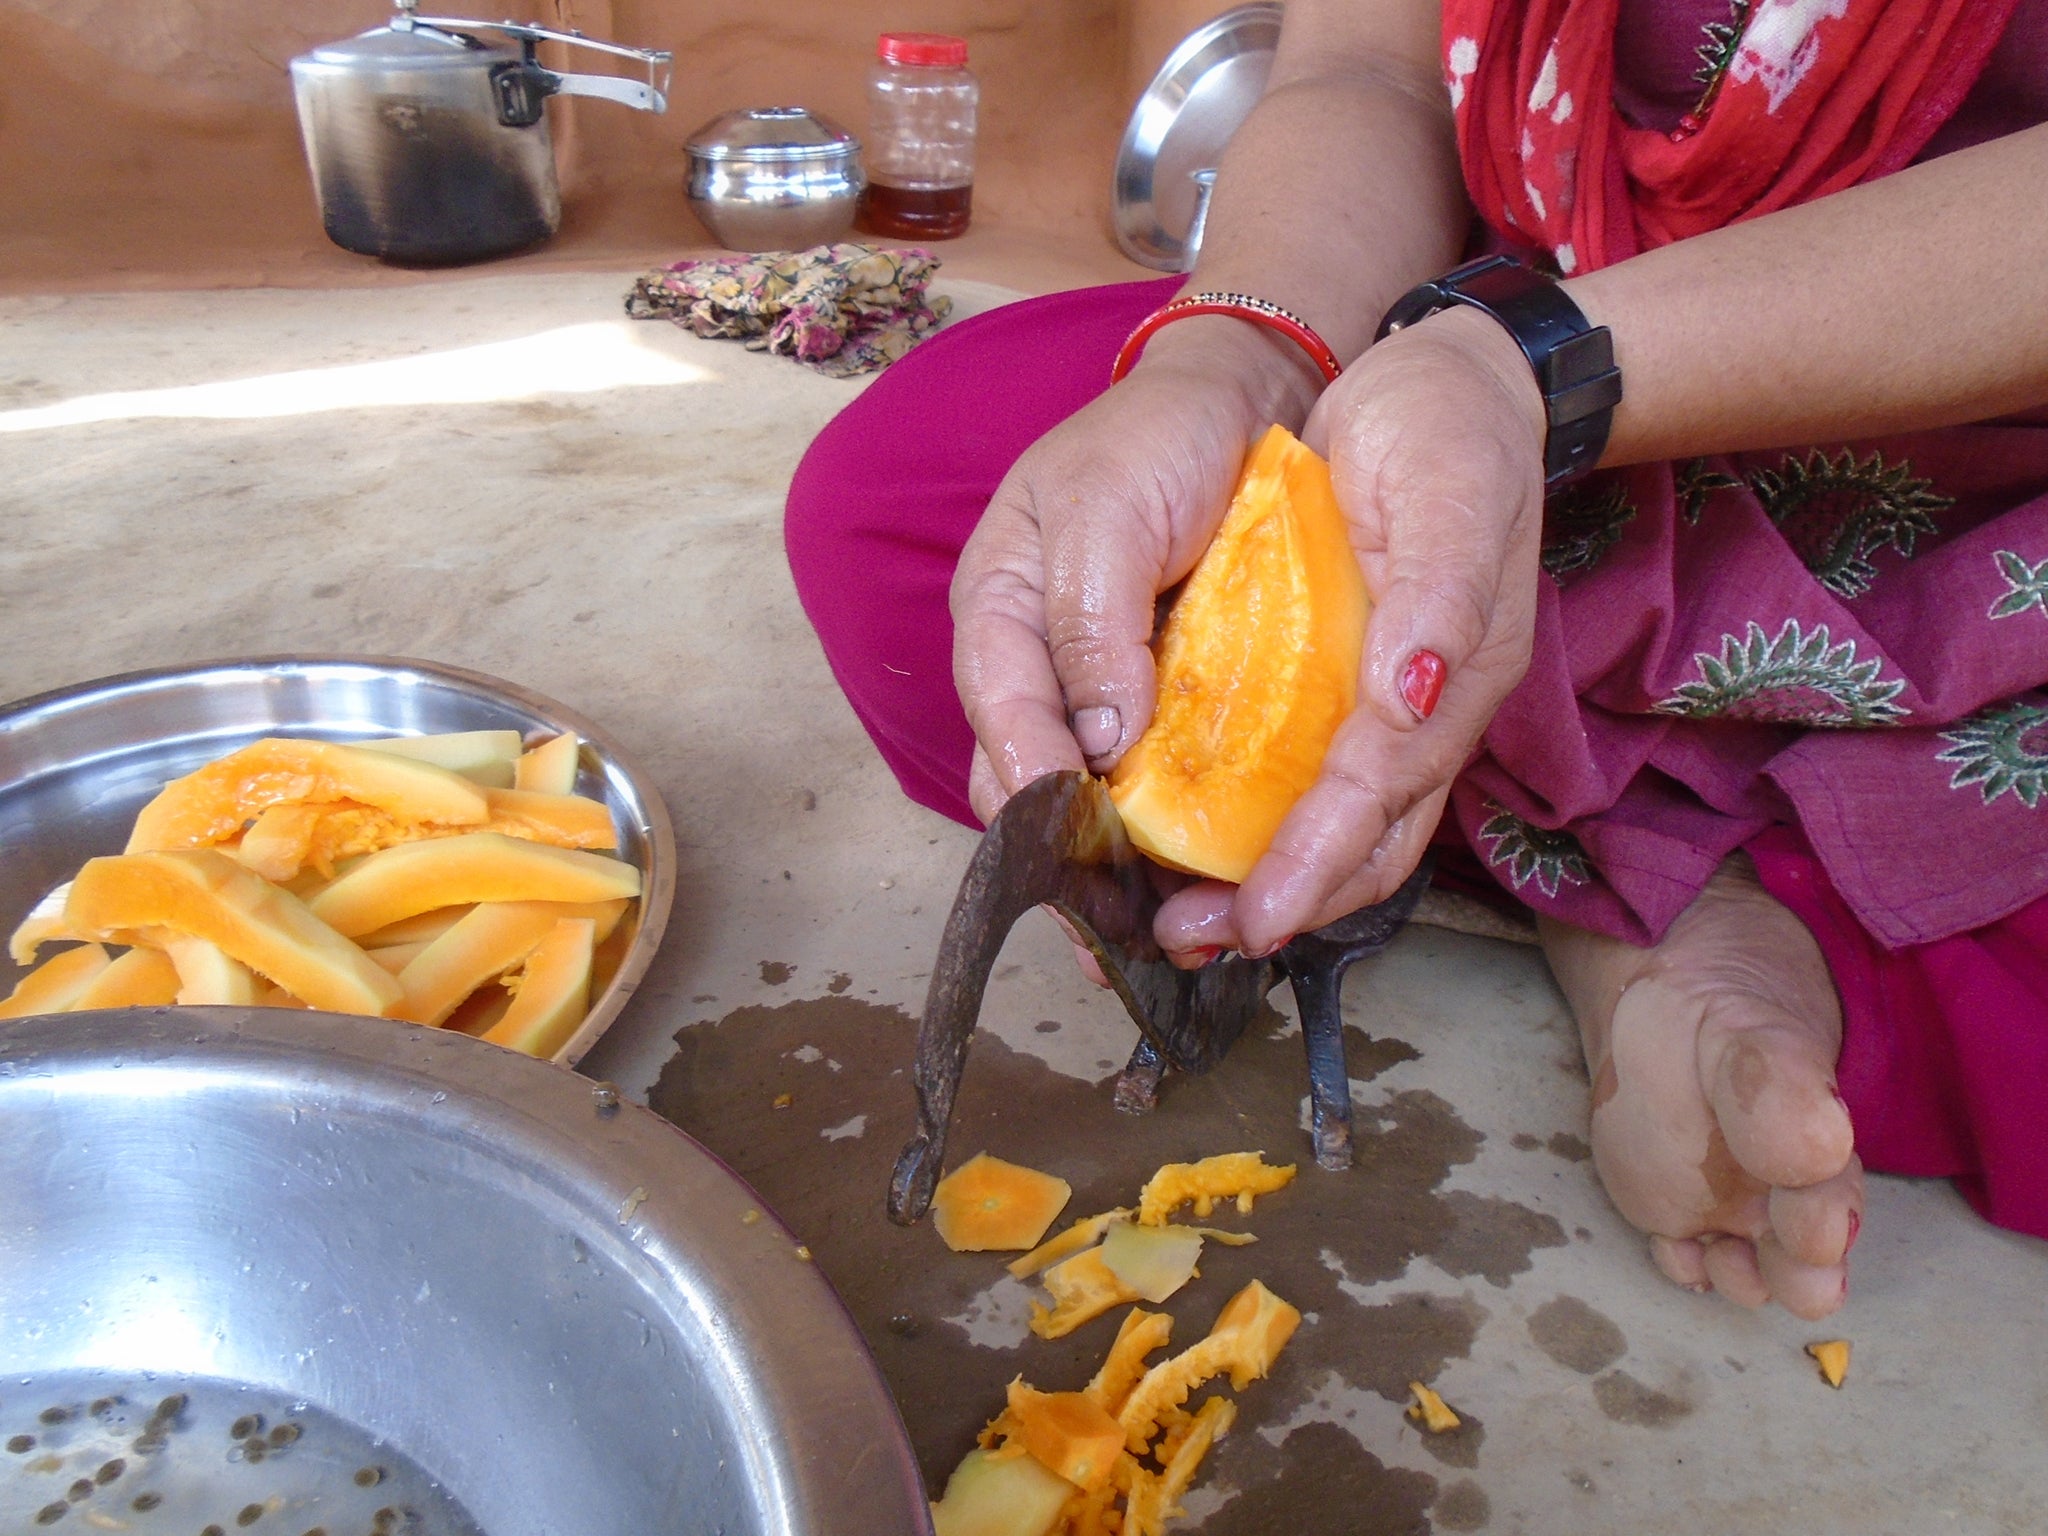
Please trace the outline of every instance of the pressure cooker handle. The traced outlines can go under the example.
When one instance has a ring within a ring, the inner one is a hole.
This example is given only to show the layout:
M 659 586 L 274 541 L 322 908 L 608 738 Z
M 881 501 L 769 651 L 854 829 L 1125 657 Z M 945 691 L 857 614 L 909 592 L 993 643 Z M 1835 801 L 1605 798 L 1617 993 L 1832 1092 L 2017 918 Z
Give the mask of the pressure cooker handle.
M 523 83 L 516 87 L 499 84 L 501 115 L 507 110 L 507 90 L 530 93 L 534 102 L 549 94 L 577 95 L 609 99 L 640 110 L 665 113 L 674 57 L 671 51 L 640 49 L 591 38 L 577 31 L 562 31 L 516 21 L 484 22 L 461 18 L 416 16 L 407 0 L 399 0 L 404 24 L 451 31 L 489 29 L 522 42 L 528 63 L 518 72 Z M 543 40 L 596 50 L 643 64 L 647 73 L 644 82 L 620 76 L 568 74 L 548 70 L 532 62 L 534 45 Z

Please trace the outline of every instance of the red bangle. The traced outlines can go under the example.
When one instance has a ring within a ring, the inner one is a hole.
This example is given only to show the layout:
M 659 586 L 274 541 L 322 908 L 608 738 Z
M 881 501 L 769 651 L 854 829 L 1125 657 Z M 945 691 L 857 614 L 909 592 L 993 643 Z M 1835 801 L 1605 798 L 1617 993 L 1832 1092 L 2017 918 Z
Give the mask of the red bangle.
M 1343 367 L 1328 344 L 1303 320 L 1270 301 L 1238 293 L 1208 292 L 1178 298 L 1144 318 L 1121 345 L 1112 367 L 1111 383 L 1120 382 L 1136 363 L 1150 337 L 1169 322 L 1198 315 L 1229 315 L 1273 330 L 1295 341 L 1318 367 L 1327 383 L 1336 381 Z

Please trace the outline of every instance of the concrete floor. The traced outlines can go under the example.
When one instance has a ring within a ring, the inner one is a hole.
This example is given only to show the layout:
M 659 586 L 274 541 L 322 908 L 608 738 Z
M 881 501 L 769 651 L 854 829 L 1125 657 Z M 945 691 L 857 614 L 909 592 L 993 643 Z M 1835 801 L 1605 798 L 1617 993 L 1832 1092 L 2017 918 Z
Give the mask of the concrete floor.
M 1079 1385 L 1114 1329 L 1107 1318 L 1054 1345 L 1024 1333 L 1023 1294 L 988 1256 L 948 1255 L 928 1227 L 901 1231 L 880 1215 L 886 1170 L 910 1123 L 905 1067 L 939 928 L 974 836 L 902 801 L 834 689 L 780 556 L 779 497 L 805 441 L 861 386 L 617 315 L 625 274 L 501 275 L 370 289 L 0 299 L 0 699 L 146 665 L 284 650 L 404 653 L 475 667 L 552 695 L 604 723 L 653 772 L 678 824 L 682 879 L 667 939 L 646 986 L 584 1069 L 619 1081 L 731 1161 L 808 1240 L 878 1352 L 929 1475 L 942 1476 L 1019 1371 L 1047 1390 Z M 1362 1166 L 1345 1175 L 1305 1171 L 1250 1219 L 1258 1246 L 1210 1253 L 1203 1278 L 1168 1304 L 1188 1339 L 1241 1281 L 1256 1274 L 1310 1315 L 1273 1378 L 1241 1393 L 1238 1428 L 1213 1457 L 1185 1527 L 1206 1532 L 1645 1532 L 2035 1533 L 2048 1528 L 2048 1248 L 1984 1226 L 1945 1185 L 1875 1180 L 1850 1304 L 1823 1328 L 1671 1289 L 1605 1201 L 1585 1159 L 1587 1092 L 1562 1004 L 1531 949 L 1420 927 L 1353 974 L 1348 995 Z M 1299 1048 L 1278 1014 L 1210 1078 L 1175 1083 L 1149 1120 L 1116 1116 L 1106 1086 L 1135 1038 L 1114 1002 L 1079 980 L 1049 923 L 1020 924 L 991 989 L 953 1137 L 956 1159 L 984 1146 L 1071 1179 L 1077 1214 L 1126 1200 L 1159 1160 L 1247 1146 L 1305 1161 Z M 1460 1435 L 1425 1440 L 1399 1413 L 1412 1376 L 1428 1378 L 1469 1420 Z M 1800 1347 L 1839 1334 L 1856 1346 L 1849 1385 L 1829 1392 Z M 1001 301 L 1003 290 L 957 282 L 963 313 Z

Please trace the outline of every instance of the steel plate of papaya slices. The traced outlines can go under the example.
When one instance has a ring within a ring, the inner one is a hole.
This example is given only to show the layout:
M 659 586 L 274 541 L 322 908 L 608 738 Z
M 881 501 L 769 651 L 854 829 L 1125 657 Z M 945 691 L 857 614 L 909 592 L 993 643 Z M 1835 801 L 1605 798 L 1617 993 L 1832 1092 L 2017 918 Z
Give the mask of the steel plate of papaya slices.
M 1269 958 L 1227 957 L 1192 972 L 1175 967 L 1153 938 L 1152 924 L 1161 902 L 1150 862 L 1131 844 L 1102 781 L 1074 771 L 1042 776 L 1009 800 L 990 825 L 972 858 L 947 920 L 927 993 L 914 1063 L 918 1129 L 895 1163 L 887 1205 L 894 1221 L 910 1224 L 924 1216 L 941 1171 L 950 1120 L 990 972 L 1014 923 L 1034 906 L 1051 905 L 1079 932 L 1142 1035 L 1116 1086 L 1116 1104 L 1130 1113 L 1154 1109 L 1167 1071 L 1201 1074 L 1217 1066 L 1282 978 L 1292 985 L 1306 1044 L 1315 1160 L 1326 1169 L 1346 1169 L 1352 1162 L 1351 1108 L 1340 999 L 1343 976 L 1351 965 L 1381 951 L 1403 927 L 1430 879 L 1427 859 L 1391 898 L 1297 937 Z

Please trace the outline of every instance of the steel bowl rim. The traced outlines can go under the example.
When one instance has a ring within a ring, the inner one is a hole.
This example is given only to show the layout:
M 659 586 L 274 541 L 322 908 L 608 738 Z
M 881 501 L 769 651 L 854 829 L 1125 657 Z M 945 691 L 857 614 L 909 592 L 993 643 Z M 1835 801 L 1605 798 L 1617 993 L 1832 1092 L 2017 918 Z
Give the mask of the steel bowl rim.
M 634 995 L 664 937 L 673 904 L 677 860 L 672 819 L 657 786 L 614 736 L 588 717 L 546 695 L 483 672 L 421 658 L 345 652 L 294 652 L 248 657 L 228 657 L 106 675 L 0 705 L 0 727 L 8 727 L 28 716 L 55 714 L 82 707 L 110 693 L 189 680 L 211 672 L 281 673 L 345 667 L 428 677 L 496 697 L 575 732 L 614 766 L 634 791 L 649 852 L 643 875 L 638 931 L 604 993 L 569 1040 L 549 1059 L 560 1066 L 573 1066 L 615 1020 Z

